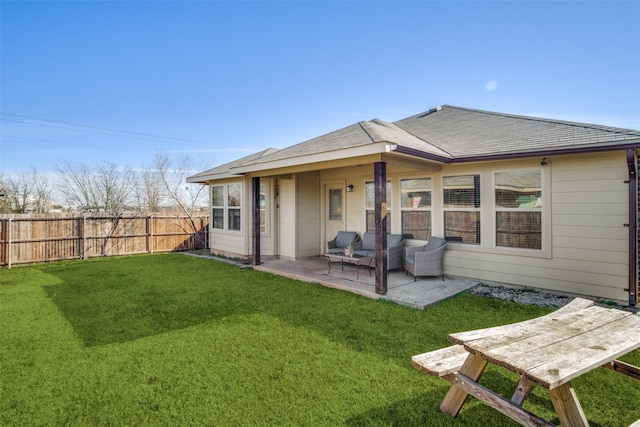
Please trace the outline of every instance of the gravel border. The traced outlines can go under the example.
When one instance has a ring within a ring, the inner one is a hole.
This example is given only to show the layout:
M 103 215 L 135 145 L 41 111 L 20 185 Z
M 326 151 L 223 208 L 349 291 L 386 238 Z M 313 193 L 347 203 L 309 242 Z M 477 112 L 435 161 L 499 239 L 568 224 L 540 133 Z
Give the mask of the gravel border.
M 524 304 L 534 305 L 552 308 L 558 308 L 563 306 L 573 300 L 576 296 L 568 296 L 555 294 L 538 290 L 528 289 L 518 289 L 495 285 L 491 286 L 480 283 L 479 285 L 469 291 L 470 293 L 478 296 L 492 298 Z M 589 297 L 584 298 L 594 299 L 597 305 L 629 311 L 637 313 L 640 312 L 640 307 L 635 307 L 623 306 L 611 301 L 600 300 Z

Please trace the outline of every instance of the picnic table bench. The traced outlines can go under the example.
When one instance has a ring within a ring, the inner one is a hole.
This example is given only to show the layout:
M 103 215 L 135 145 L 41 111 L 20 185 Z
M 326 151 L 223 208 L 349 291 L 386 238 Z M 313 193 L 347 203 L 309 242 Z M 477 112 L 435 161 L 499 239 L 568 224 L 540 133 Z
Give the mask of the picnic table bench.
M 521 407 L 535 383 L 548 390 L 562 426 L 589 426 L 570 380 L 601 366 L 640 380 L 640 368 L 617 360 L 616 358 L 640 347 L 640 316 L 627 312 L 595 306 L 593 301 L 577 297 L 569 304 L 545 316 L 513 324 L 465 332 L 450 334 L 448 338 L 455 345 L 411 357 L 412 364 L 423 372 L 443 378 L 452 384 L 440 407 L 442 411 L 456 417 L 470 394 L 523 425 L 554 425 Z M 506 399 L 478 383 L 479 379 L 488 363 L 492 363 L 522 375 L 511 400 Z M 640 420 L 632 425 L 640 426 Z

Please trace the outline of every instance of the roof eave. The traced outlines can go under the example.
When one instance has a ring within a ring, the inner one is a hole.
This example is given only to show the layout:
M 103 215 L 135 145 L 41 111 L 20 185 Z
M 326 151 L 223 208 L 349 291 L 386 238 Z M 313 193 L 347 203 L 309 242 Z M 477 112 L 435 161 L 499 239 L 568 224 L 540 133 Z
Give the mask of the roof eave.
M 197 175 L 189 177 L 186 180 L 187 183 L 200 184 L 207 184 L 211 181 L 224 179 L 241 177 L 241 174 L 231 173 L 219 173 L 217 174 L 201 175 Z
M 455 160 L 451 157 L 444 156 L 419 150 L 411 148 L 405 146 L 397 145 L 393 151 L 400 153 L 409 155 L 424 159 L 430 160 L 442 163 L 450 163 Z
M 393 151 L 405 154 L 428 160 L 444 163 L 464 163 L 484 161 L 503 160 L 516 159 L 543 156 L 574 154 L 579 154 L 594 153 L 610 151 L 619 151 L 631 149 L 640 149 L 640 138 L 622 143 L 617 142 L 613 144 L 600 144 L 596 146 L 562 147 L 554 149 L 548 149 L 502 153 L 497 153 L 482 155 L 454 157 L 456 156 L 447 157 L 399 145 Z
M 396 144 L 385 142 L 378 142 L 369 144 L 312 154 L 269 161 L 261 161 L 250 164 L 237 166 L 231 169 L 236 175 L 240 175 L 257 172 L 265 170 L 280 169 L 291 167 L 297 167 L 303 165 L 320 163 L 338 159 L 342 159 L 360 157 L 369 155 L 386 153 L 395 149 Z
M 500 153 L 462 157 L 455 157 L 449 163 L 464 163 L 485 161 L 504 160 L 527 158 L 540 156 L 542 157 L 556 155 L 581 154 L 595 153 L 611 151 L 619 151 L 631 149 L 640 149 L 640 139 L 621 143 L 606 145 L 571 147 L 562 147 L 555 149 L 536 150 L 519 152 Z

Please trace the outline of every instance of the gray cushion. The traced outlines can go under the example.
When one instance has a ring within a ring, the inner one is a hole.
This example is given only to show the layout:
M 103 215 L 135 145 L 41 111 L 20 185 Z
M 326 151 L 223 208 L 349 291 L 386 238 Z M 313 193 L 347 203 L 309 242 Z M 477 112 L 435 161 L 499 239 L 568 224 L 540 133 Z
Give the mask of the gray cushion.
M 432 236 L 424 247 L 424 251 L 430 251 L 435 250 L 446 244 L 446 243 L 445 239 L 438 237 L 434 237 Z
M 387 247 L 390 248 L 396 247 L 402 244 L 403 244 L 403 239 L 404 239 L 403 235 L 399 234 L 388 234 L 387 237 Z
M 375 251 L 375 233 L 364 233 L 362 243 L 362 251 Z
M 348 246 L 357 239 L 357 233 L 355 232 L 343 231 L 338 231 L 336 238 L 336 247 L 340 248 L 344 248 Z
M 362 243 L 362 251 L 375 251 L 375 233 L 368 233 L 364 233 Z M 403 235 L 399 234 L 387 234 L 387 248 L 391 248 L 396 247 L 404 244 L 404 239 Z

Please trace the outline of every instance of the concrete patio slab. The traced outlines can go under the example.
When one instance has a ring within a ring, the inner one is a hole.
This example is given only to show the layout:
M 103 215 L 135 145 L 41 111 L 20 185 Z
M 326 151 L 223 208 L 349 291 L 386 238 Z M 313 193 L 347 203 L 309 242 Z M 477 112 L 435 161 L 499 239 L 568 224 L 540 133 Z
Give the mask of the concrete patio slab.
M 388 300 L 403 305 L 419 309 L 423 309 L 479 285 L 477 280 L 445 276 L 444 282 L 440 277 L 420 278 L 416 281 L 403 271 L 398 270 L 389 272 L 387 283 L 387 295 L 380 295 L 375 292 L 375 272 L 362 266 L 356 271 L 357 266 L 348 265 L 342 266 L 334 264 L 329 272 L 328 261 L 320 256 L 303 260 L 268 260 L 253 269 L 267 272 L 307 282 L 316 283 L 333 288 L 351 292 L 371 298 Z

